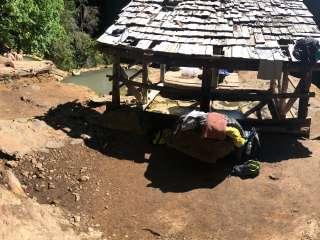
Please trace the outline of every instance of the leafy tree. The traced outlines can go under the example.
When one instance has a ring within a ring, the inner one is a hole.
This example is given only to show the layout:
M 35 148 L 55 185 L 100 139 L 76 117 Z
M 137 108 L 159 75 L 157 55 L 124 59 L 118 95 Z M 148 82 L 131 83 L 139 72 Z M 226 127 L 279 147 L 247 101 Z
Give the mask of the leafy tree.
M 64 37 L 66 33 L 60 23 L 61 15 L 64 9 L 64 4 L 63 0 L 1 0 L 0 11 L 0 41 L 9 44 L 10 47 L 18 49 L 22 49 L 28 52 L 31 52 L 43 55 L 49 52 L 49 48 L 52 43 L 58 39 Z
M 77 15 L 79 26 L 81 31 L 83 31 L 92 35 L 93 34 L 97 31 L 97 29 L 99 22 L 99 11 L 98 7 L 89 5 L 88 0 L 76 0 L 75 2 L 77 7 L 76 8 Z
M 106 62 L 102 56 L 95 48 L 95 42 L 90 35 L 96 32 L 99 20 L 98 16 L 99 12 L 97 6 L 91 6 L 87 0 L 0 0 L 0 43 L 9 45 L 11 48 L 24 50 L 26 52 L 43 56 L 54 61 L 58 67 L 67 70 L 72 68 L 89 67 Z

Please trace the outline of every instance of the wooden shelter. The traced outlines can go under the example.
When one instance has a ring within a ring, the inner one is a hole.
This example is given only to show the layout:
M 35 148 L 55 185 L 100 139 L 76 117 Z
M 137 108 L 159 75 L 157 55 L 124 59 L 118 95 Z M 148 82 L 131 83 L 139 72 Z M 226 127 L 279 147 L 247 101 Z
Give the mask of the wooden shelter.
M 243 124 L 268 129 L 286 130 L 308 134 L 311 121 L 308 117 L 308 108 L 309 98 L 315 95 L 309 91 L 312 78 L 312 72 L 320 66 L 306 66 L 297 61 L 292 54 L 296 40 L 306 37 L 320 38 L 320 32 L 311 14 L 302 0 L 132 0 L 122 11 L 114 25 L 110 26 L 98 40 L 103 50 L 113 57 L 113 82 L 112 101 L 114 106 L 120 106 L 120 85 L 135 86 L 141 90 L 143 103 L 148 103 L 148 90 L 156 90 L 166 97 L 178 99 L 199 99 L 202 111 L 209 111 L 210 102 L 215 100 L 228 101 L 260 101 L 258 105 L 246 113 L 247 117 L 254 112 L 258 112 L 267 104 L 273 119 L 259 119 L 259 118 L 242 120 Z M 229 90 L 216 88 L 218 83 L 218 69 L 225 68 L 235 70 L 258 70 L 262 61 L 281 63 L 283 73 L 281 78 L 270 80 L 270 90 L 253 89 Z M 173 66 L 198 67 L 203 69 L 202 86 L 199 90 L 178 89 L 164 85 L 166 64 Z M 148 78 L 148 67 L 151 63 L 160 65 L 160 83 L 151 83 Z M 288 92 L 289 79 L 290 72 L 302 72 L 303 76 L 294 91 Z M 129 78 L 126 74 L 120 63 L 133 63 L 142 65 L 142 69 Z M 295 101 L 299 101 L 299 108 L 296 118 L 286 118 Z M 142 75 L 142 82 L 136 81 L 138 75 Z

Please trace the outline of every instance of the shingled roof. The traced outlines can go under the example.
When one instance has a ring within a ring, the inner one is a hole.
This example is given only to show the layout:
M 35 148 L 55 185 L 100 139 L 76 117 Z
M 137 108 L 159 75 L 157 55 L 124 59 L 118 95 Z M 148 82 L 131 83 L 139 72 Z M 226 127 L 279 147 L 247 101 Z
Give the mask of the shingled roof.
M 227 57 L 254 59 L 281 60 L 286 61 L 293 56 L 286 56 L 283 52 L 280 45 L 285 44 L 292 48 L 297 39 L 309 36 L 320 39 L 320 31 L 317 26 L 312 15 L 301 0 L 185 0 L 132 0 L 121 12 L 118 20 L 97 40 L 101 43 L 111 46 L 130 49 L 132 48 L 164 53 L 174 53 L 206 56 L 223 55 Z

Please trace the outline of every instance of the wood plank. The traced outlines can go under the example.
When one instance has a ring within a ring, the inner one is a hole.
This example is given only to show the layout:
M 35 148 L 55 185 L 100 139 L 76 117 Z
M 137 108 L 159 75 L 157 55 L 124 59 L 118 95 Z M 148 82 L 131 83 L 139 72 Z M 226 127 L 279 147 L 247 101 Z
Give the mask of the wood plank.
M 142 69 L 138 71 L 132 75 L 129 79 L 129 80 L 133 80 L 138 77 L 138 76 L 142 74 L 143 70 L 144 69 Z
M 138 48 L 144 49 L 144 50 L 149 48 L 151 45 L 153 41 L 149 40 L 140 40 L 136 46 Z
M 215 90 L 211 90 L 210 95 L 210 99 L 216 100 L 227 101 L 232 101 L 236 102 L 241 101 L 267 101 L 271 99 L 278 98 L 292 98 L 309 97 L 313 97 L 316 95 L 313 93 L 272 93 L 268 91 L 258 90 L 237 90 L 217 89 Z M 179 89 L 171 87 L 162 86 L 158 86 L 153 84 L 144 84 L 139 82 L 129 81 L 125 81 L 125 85 L 132 85 L 134 86 L 157 90 L 161 91 L 161 94 L 168 95 L 172 95 L 176 99 L 180 97 L 184 99 L 196 100 L 200 100 L 202 94 L 200 90 Z
M 144 105 L 143 103 L 143 110 L 146 110 L 148 107 L 154 100 L 159 94 L 161 92 L 158 90 L 149 90 L 147 93 L 147 101 Z M 156 85 L 160 86 L 163 86 L 163 83 L 159 83 Z

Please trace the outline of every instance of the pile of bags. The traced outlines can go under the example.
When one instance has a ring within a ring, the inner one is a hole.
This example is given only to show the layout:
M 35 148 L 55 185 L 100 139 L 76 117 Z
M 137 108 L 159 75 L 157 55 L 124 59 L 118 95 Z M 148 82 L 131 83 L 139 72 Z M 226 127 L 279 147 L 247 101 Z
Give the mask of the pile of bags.
M 177 150 L 204 162 L 213 163 L 220 159 L 224 158 L 234 152 L 237 157 L 233 171 L 233 174 L 240 176 L 251 175 L 259 175 L 260 165 L 258 161 L 257 162 L 260 146 L 259 138 L 257 132 L 253 129 L 250 131 L 245 131 L 238 122 L 238 121 L 223 114 L 217 113 L 216 112 L 206 113 L 198 111 L 193 111 L 188 114 L 181 116 L 176 125 L 174 130 L 167 130 L 159 132 L 154 139 L 154 144 L 165 144 Z

